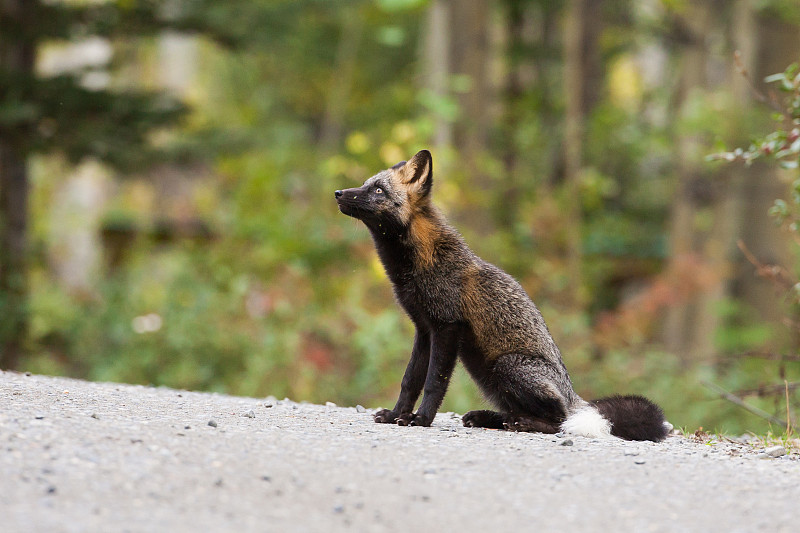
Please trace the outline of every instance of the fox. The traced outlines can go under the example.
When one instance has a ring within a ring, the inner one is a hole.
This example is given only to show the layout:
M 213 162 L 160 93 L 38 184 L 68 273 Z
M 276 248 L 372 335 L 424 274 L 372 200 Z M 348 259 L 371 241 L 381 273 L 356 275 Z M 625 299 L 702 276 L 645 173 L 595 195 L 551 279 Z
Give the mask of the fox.
M 362 222 L 369 231 L 380 260 L 393 287 L 395 299 L 412 321 L 415 331 L 413 345 L 394 409 L 381 409 L 373 415 L 375 423 L 430 427 L 442 403 L 457 361 L 462 363 L 485 397 L 497 410 L 474 410 L 463 414 L 462 423 L 468 427 L 552 434 L 561 433 L 597 438 L 662 441 L 671 430 L 659 405 L 640 395 L 616 395 L 592 401 L 583 400 L 575 391 L 560 352 L 540 312 L 519 282 L 501 269 L 477 256 L 431 200 L 433 181 L 432 154 L 423 149 L 414 156 L 372 176 L 359 187 L 334 191 L 339 211 Z M 421 394 L 422 399 L 417 410 L 413 411 Z

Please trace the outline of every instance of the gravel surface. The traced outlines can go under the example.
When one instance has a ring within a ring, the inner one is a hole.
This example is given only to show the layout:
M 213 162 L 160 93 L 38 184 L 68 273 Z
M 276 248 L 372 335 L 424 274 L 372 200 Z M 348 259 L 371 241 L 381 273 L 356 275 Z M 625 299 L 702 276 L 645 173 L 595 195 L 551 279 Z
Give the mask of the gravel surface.
M 378 425 L 371 420 L 374 409 L 305 404 L 271 398 L 260 399 L 0 372 L 0 528 L 3 532 L 202 531 L 482 531 L 652 531 L 797 532 L 800 522 L 800 460 L 796 450 L 766 450 L 759 444 L 717 442 L 701 443 L 676 435 L 659 444 L 515 433 L 461 427 L 459 416 L 440 412 L 431 428 Z

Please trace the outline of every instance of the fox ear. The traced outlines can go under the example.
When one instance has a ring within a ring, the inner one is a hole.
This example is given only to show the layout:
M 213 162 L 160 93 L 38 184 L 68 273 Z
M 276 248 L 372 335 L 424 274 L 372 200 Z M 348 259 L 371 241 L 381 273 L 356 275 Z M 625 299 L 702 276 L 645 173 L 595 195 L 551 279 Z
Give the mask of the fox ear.
M 427 195 L 431 188 L 433 179 L 432 176 L 432 156 L 428 150 L 421 150 L 400 168 L 402 183 L 406 185 L 409 189 L 419 193 L 422 196 Z

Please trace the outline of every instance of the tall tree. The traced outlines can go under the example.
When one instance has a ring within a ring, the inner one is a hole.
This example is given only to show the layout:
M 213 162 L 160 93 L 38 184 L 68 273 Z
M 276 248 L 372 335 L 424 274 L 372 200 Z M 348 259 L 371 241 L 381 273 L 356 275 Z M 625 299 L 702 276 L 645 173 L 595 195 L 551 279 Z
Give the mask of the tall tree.
M 27 34 L 20 31 L 15 40 L 6 26 L 27 27 L 34 21 L 23 0 L 1 0 L 0 5 L 0 17 L 3 38 L 0 42 L 0 67 L 5 79 L 2 83 L 3 104 L 0 113 L 0 314 L 3 318 L 0 328 L 0 368 L 13 367 L 17 362 L 27 326 L 26 317 L 26 266 L 27 248 L 28 188 L 24 142 L 31 126 L 21 117 L 14 121 L 14 111 L 19 115 L 24 115 L 25 109 L 14 109 L 7 105 L 10 77 L 29 77 L 33 70 L 35 51 L 35 41 Z
M 566 11 L 564 38 L 564 82 L 565 106 L 564 163 L 569 215 L 568 242 L 568 273 L 572 296 L 576 304 L 580 303 L 582 286 L 581 265 L 582 258 L 580 180 L 583 157 L 584 85 L 584 35 L 587 22 L 585 18 L 586 0 L 571 0 Z
M 760 260 L 771 264 L 790 265 L 796 260 L 792 244 L 792 237 L 776 228 L 773 221 L 766 214 L 776 199 L 787 197 L 789 188 L 778 170 L 764 167 L 758 163 L 745 171 L 742 186 L 743 219 L 747 222 L 742 224 L 741 239 L 750 251 Z M 766 94 L 768 87 L 763 81 L 766 76 L 782 71 L 785 66 L 797 61 L 800 56 L 800 37 L 797 25 L 786 20 L 777 13 L 764 9 L 753 14 L 756 40 L 750 73 L 757 87 Z M 783 349 L 791 343 L 796 350 L 797 341 L 796 331 L 790 331 L 785 326 L 786 311 L 782 303 L 776 302 L 775 287 L 767 280 L 754 275 L 752 266 L 748 264 L 740 270 L 740 275 L 736 282 L 737 295 L 746 301 L 755 310 L 758 317 L 772 325 L 775 334 L 770 344 L 772 349 Z M 743 265 L 747 261 L 740 256 Z
M 228 2 L 223 5 L 209 0 L 164 3 L 153 0 L 93 2 L 60 2 L 37 0 L 0 0 L 0 318 L 0 368 L 14 368 L 25 347 L 27 326 L 28 198 L 29 185 L 27 159 L 33 153 L 60 152 L 72 163 L 88 156 L 121 168 L 150 163 L 158 151 L 149 143 L 149 132 L 176 123 L 187 108 L 178 101 L 161 93 L 134 89 L 120 90 L 91 87 L 83 83 L 85 72 L 81 70 L 45 77 L 36 72 L 35 65 L 38 46 L 53 40 L 68 41 L 97 36 L 110 40 L 154 35 L 167 28 L 201 32 L 227 45 L 237 45 L 262 33 L 253 30 L 274 18 L 276 10 L 296 8 L 287 2 Z

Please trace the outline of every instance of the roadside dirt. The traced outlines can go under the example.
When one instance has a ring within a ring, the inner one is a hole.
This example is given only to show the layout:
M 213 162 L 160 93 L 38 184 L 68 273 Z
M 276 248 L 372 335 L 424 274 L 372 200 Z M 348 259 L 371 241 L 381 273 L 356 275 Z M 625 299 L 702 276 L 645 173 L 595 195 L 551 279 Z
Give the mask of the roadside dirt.
M 240 397 L 0 372 L 0 513 L 3 532 L 170 531 L 488 531 L 505 529 L 551 531 L 797 531 L 800 464 L 797 453 L 770 457 L 757 445 L 671 437 L 659 444 L 505 432 L 461 427 L 459 416 L 441 412 L 430 429 L 373 424 L 370 410 Z

